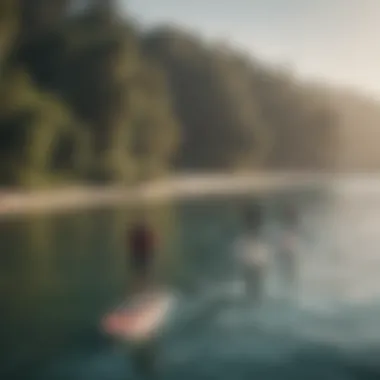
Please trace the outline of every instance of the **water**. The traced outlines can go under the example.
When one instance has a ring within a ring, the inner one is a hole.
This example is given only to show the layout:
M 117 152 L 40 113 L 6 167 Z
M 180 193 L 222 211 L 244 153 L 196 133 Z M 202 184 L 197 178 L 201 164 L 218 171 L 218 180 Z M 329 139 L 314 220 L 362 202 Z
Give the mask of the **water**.
M 239 283 L 233 268 L 229 248 L 234 235 L 239 227 L 239 214 L 241 207 L 254 200 L 246 198 L 208 199 L 184 203 L 146 207 L 145 212 L 158 229 L 162 246 L 156 270 L 156 277 L 171 285 L 181 294 L 180 307 L 159 342 L 160 366 L 159 378 L 166 379 L 268 379 L 315 379 L 323 377 L 334 379 L 371 379 L 379 376 L 377 361 L 380 345 L 380 332 L 378 316 L 380 311 L 380 256 L 377 251 L 380 246 L 380 195 L 368 202 L 366 197 L 356 193 L 327 199 L 311 196 L 297 197 L 303 223 L 299 261 L 300 275 L 298 290 L 289 297 L 279 285 L 279 274 L 274 270 L 269 273 L 266 300 L 260 309 L 239 299 Z M 0 376 L 5 379 L 50 380 L 103 380 L 139 378 L 131 365 L 127 350 L 104 337 L 98 329 L 99 320 L 123 295 L 128 285 L 129 272 L 124 247 L 126 227 L 137 210 L 119 209 L 82 213 L 75 215 L 16 219 L 2 222 L 0 230 L 1 253 L 0 280 L 2 307 L 0 336 L 1 346 Z M 268 210 L 268 234 L 274 231 L 276 206 L 282 202 L 283 195 L 265 199 Z

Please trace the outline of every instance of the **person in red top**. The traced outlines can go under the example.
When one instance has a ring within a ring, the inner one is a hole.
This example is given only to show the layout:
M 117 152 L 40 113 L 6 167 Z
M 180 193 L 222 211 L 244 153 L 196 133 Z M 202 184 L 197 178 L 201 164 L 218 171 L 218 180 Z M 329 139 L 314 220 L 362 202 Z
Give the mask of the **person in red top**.
M 132 303 L 136 301 L 138 306 L 142 296 L 150 293 L 154 284 L 152 277 L 153 262 L 157 250 L 158 240 L 154 230 L 145 220 L 140 220 L 132 225 L 126 232 L 126 247 L 128 254 L 128 259 L 130 263 L 132 271 L 132 283 L 127 292 L 127 298 L 131 297 Z M 148 339 L 137 344 L 131 351 L 132 359 L 137 371 L 149 378 L 154 376 L 156 369 L 157 352 L 155 339 Z M 127 326 L 130 331 L 134 331 L 138 334 L 142 325 L 144 325 L 147 311 L 142 310 L 137 307 L 135 311 L 129 310 L 126 315 L 117 314 L 106 319 L 105 324 L 106 332 L 119 334 Z
M 137 278 L 137 282 L 140 283 L 146 284 L 151 273 L 152 262 L 154 258 L 156 246 L 156 238 L 151 228 L 147 224 L 140 222 L 132 227 L 128 234 L 128 243 L 130 250 L 130 256 L 132 269 L 134 274 Z

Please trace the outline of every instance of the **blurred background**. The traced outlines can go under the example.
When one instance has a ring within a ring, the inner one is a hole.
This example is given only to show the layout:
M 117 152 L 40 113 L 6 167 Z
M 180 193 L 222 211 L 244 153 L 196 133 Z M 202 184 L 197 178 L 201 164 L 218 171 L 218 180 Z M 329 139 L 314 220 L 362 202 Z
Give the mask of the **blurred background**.
M 380 347 L 380 253 L 380 151 L 377 146 L 380 138 L 380 52 L 378 43 L 380 4 L 377 0 L 202 0 L 0 0 L 0 290 L 0 377 L 6 380 L 135 379 L 126 351 L 104 337 L 99 330 L 100 318 L 123 297 L 130 276 L 126 248 L 126 230 L 142 214 L 159 234 L 160 247 L 155 269 L 157 278 L 183 294 L 184 304 L 192 306 L 193 319 L 169 331 L 161 341 L 162 379 L 253 379 L 305 378 L 374 379 L 380 376 L 377 358 Z M 279 297 L 278 272 L 270 271 L 266 303 L 260 311 L 236 308 L 230 300 L 232 271 L 231 244 L 241 229 L 241 212 L 254 204 L 263 206 L 269 242 L 275 250 L 280 208 L 291 204 L 299 215 L 301 250 L 297 264 L 298 286 L 290 300 Z M 193 195 L 182 200 L 165 198 L 154 202 L 132 202 L 64 213 L 58 210 L 61 197 L 78 189 L 90 199 L 93 188 L 106 193 L 115 188 L 127 195 L 138 185 L 147 188 L 158 181 L 167 186 L 180 183 L 177 193 L 191 186 Z M 6 209 L 13 206 L 22 214 L 21 204 L 43 203 L 49 195 L 58 206 L 56 212 L 9 216 Z M 202 185 L 219 177 L 214 194 L 202 195 Z M 203 302 L 198 289 L 205 293 L 218 293 L 221 303 Z M 288 180 L 256 186 L 270 177 Z M 238 193 L 230 189 L 244 178 L 253 182 L 242 182 Z

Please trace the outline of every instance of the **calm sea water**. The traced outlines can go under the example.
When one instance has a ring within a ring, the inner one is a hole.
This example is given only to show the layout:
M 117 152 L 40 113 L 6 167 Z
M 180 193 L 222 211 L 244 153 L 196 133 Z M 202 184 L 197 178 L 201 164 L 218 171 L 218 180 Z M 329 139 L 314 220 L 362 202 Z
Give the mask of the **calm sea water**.
M 298 261 L 297 290 L 290 292 L 281 283 L 281 275 L 273 264 L 268 274 L 265 301 L 259 309 L 248 302 L 240 302 L 238 296 L 239 277 L 234 268 L 230 247 L 234 237 L 240 231 L 239 219 L 245 206 L 257 200 L 250 197 L 206 199 L 182 203 L 87 212 L 73 215 L 24 218 L 2 221 L 0 225 L 1 356 L 0 379 L 53 380 L 96 380 L 139 379 L 129 360 L 128 351 L 105 338 L 98 329 L 100 318 L 125 295 L 130 276 L 124 244 L 126 228 L 141 211 L 153 222 L 160 236 L 161 248 L 156 268 L 157 278 L 181 294 L 180 305 L 159 342 L 160 369 L 158 377 L 164 379 L 266 379 L 361 379 L 380 378 L 378 355 L 380 351 L 380 194 L 371 198 L 358 195 L 343 196 L 322 196 L 318 194 L 291 194 L 301 214 L 300 243 Z M 275 250 L 276 210 L 284 200 L 285 195 L 266 197 L 268 237 Z

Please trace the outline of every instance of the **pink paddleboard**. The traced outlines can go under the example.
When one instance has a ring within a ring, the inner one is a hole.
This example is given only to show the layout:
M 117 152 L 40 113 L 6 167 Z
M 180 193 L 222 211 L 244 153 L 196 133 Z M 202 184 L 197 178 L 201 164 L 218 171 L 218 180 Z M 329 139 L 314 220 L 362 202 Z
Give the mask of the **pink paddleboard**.
M 140 295 L 126 305 L 122 306 L 116 310 L 106 315 L 102 322 L 102 328 L 107 334 L 121 340 L 134 341 L 140 341 L 148 339 L 157 333 L 164 324 L 174 304 L 174 298 L 172 294 L 162 293 L 154 293 L 152 294 Z

